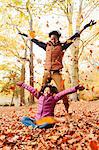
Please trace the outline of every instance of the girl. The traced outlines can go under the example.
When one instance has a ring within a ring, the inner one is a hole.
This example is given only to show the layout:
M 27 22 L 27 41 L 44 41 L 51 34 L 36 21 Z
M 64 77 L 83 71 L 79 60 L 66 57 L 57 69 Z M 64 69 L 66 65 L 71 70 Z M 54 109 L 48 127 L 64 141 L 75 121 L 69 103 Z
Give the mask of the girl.
M 29 91 L 38 99 L 38 110 L 35 116 L 35 118 L 23 117 L 21 121 L 24 125 L 28 126 L 32 126 L 34 128 L 48 128 L 53 127 L 56 121 L 55 120 L 53 117 L 54 117 L 54 109 L 56 104 L 59 100 L 63 98 L 64 95 L 70 94 L 76 92 L 78 91 L 76 90 L 84 90 L 84 87 L 80 85 L 76 86 L 66 90 L 64 90 L 60 92 L 58 92 L 57 88 L 55 86 L 49 85 L 48 84 L 42 87 L 40 91 L 39 92 L 35 89 L 33 87 L 21 82 L 17 83 L 17 85 L 28 90 Z

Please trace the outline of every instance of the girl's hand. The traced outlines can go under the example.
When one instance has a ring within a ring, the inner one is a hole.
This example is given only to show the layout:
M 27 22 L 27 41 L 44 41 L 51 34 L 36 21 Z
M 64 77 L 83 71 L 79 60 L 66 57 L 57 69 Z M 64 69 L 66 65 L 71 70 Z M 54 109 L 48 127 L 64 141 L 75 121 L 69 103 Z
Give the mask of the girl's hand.
M 23 83 L 24 82 L 20 81 L 18 83 L 17 81 L 17 86 L 20 86 L 21 87 Z
M 78 85 L 74 88 L 77 90 L 80 90 L 81 91 L 85 89 L 86 88 L 82 85 Z

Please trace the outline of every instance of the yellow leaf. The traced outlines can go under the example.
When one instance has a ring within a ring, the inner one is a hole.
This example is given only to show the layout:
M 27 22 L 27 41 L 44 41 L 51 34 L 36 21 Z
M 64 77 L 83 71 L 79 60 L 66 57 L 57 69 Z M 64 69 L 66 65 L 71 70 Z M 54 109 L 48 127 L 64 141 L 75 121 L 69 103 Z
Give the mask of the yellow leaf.
M 21 5 L 22 4 L 22 0 L 12 0 L 13 3 L 17 5 Z
M 90 26 L 90 31 L 92 28 L 92 26 Z
M 70 4 L 72 4 L 72 0 L 68 0 L 66 1 Z
M 26 3 L 26 9 L 28 9 L 30 1 L 31 0 L 28 0 Z
M 55 135 L 51 136 L 47 138 L 54 141 L 58 141 L 57 140 L 59 137 L 59 135 Z
M 25 16 L 23 12 L 20 12 L 20 17 L 23 18 Z
M 67 41 L 68 44 L 74 41 L 69 39 Z

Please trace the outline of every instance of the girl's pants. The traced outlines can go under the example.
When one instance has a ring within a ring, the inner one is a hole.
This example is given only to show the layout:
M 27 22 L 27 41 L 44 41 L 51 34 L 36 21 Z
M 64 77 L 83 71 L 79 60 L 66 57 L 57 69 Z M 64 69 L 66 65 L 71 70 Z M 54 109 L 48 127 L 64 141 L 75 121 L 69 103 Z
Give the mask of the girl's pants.
M 25 116 L 25 117 L 22 118 L 21 121 L 25 126 L 32 126 L 34 128 L 41 128 L 39 129 L 46 128 L 50 128 L 54 126 L 55 125 L 46 123 L 41 125 L 37 125 L 33 122 L 35 122 L 35 119 L 30 118 Z

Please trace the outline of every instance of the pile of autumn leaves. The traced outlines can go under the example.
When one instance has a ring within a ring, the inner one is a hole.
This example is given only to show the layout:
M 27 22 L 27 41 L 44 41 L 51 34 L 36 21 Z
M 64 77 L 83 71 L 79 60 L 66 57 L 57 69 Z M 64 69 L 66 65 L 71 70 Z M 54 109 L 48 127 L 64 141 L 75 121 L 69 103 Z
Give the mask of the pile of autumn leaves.
M 53 128 L 45 130 L 46 129 L 32 129 L 32 127 L 26 127 L 20 123 L 20 118 L 23 116 L 28 116 L 32 117 L 35 114 L 36 110 L 36 106 L 28 107 L 21 107 L 17 108 L 13 107 L 1 107 L 0 110 L 0 150 L 98 150 L 99 148 L 99 142 L 98 144 L 99 136 L 99 124 L 98 120 L 99 114 L 99 101 L 85 102 L 81 101 L 83 102 L 71 102 L 70 109 L 71 114 L 67 115 L 64 110 L 64 107 L 61 101 L 56 107 L 55 110 L 55 115 L 56 117 L 59 121 Z

